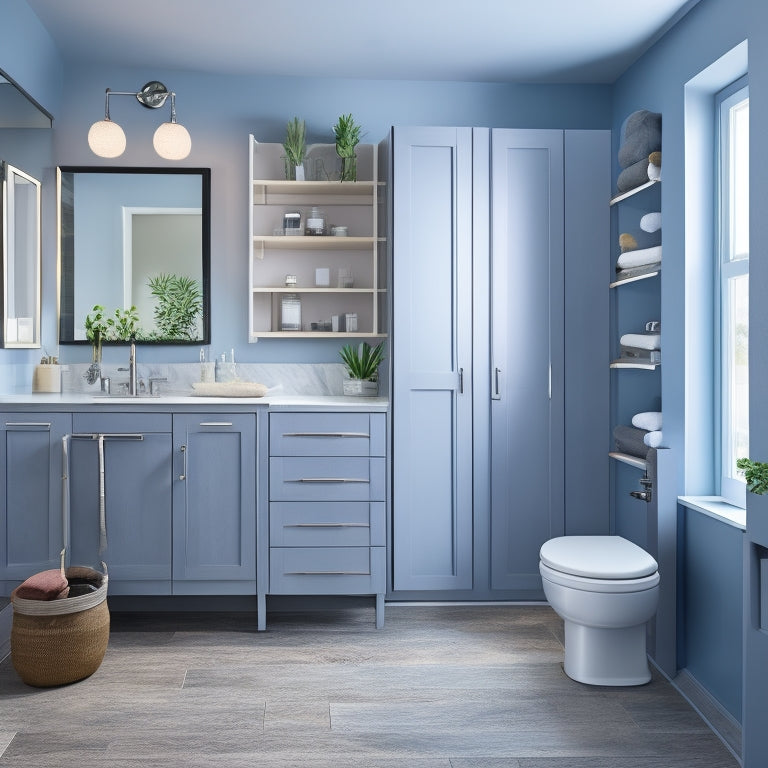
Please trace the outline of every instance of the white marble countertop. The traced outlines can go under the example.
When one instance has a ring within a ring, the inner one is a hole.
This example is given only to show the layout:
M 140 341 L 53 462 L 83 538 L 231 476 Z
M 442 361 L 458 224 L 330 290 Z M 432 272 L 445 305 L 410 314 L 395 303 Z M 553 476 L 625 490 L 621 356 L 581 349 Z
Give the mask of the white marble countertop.
M 18 411 L 48 409 L 60 410 L 103 409 L 163 410 L 170 407 L 201 410 L 226 408 L 249 409 L 261 407 L 273 410 L 308 409 L 385 411 L 389 406 L 388 398 L 383 397 L 363 397 L 316 395 L 287 395 L 275 394 L 262 397 L 220 397 L 177 395 L 172 394 L 156 396 L 105 396 L 87 393 L 66 393 L 25 393 L 0 395 L 0 410 L 7 409 Z

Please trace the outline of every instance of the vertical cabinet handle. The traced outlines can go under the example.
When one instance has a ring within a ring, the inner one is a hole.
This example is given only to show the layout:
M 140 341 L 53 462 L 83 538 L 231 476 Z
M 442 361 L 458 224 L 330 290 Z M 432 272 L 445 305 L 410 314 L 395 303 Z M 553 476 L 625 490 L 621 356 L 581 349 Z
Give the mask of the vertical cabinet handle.
M 462 366 L 460 369 L 459 367 L 459 394 L 463 394 L 464 390 L 464 371 Z
M 183 473 L 179 476 L 179 480 L 185 481 L 187 477 L 187 445 L 182 445 L 180 449 L 183 457 Z
M 492 399 L 497 400 L 501 400 L 501 386 L 500 382 L 501 374 L 501 369 L 498 367 L 494 367 L 493 372 L 492 395 L 491 394 Z

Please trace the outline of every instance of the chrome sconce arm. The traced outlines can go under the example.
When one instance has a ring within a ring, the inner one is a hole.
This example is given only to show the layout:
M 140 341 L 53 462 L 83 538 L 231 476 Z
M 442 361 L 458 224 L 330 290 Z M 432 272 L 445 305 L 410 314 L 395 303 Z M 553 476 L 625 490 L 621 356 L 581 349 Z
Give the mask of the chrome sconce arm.
M 160 157 L 171 160 L 181 160 L 186 158 L 191 150 L 191 139 L 186 127 L 176 122 L 175 93 L 168 90 L 164 84 L 158 81 L 149 81 L 137 92 L 113 91 L 107 87 L 105 97 L 105 118 L 93 124 L 88 132 L 88 142 L 91 149 L 96 155 L 106 158 L 116 158 L 124 152 L 126 145 L 125 133 L 119 125 L 111 120 L 109 105 L 110 96 L 134 96 L 141 105 L 150 109 L 156 109 L 164 106 L 169 96 L 171 100 L 171 111 L 170 120 L 161 124 L 156 131 L 153 138 L 153 146 Z

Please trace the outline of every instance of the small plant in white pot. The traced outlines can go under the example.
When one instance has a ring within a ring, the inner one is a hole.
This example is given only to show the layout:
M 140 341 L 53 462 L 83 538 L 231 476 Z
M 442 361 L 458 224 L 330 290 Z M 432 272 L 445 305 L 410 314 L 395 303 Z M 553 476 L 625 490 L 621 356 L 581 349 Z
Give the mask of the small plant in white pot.
M 383 342 L 374 347 L 363 341 L 359 346 L 345 345 L 340 351 L 340 355 L 346 367 L 346 371 L 349 377 L 343 380 L 343 395 L 362 396 L 376 396 L 378 392 L 378 367 L 384 356 L 384 347 Z

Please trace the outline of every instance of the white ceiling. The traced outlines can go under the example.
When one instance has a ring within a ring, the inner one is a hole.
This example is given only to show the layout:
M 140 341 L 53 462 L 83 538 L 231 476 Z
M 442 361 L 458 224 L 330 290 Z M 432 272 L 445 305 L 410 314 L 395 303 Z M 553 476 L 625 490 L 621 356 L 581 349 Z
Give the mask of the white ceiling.
M 599 83 L 611 83 L 672 24 L 700 0 L 102 0 L 100 0 L 26 0 L 55 41 L 65 61 L 114 66 L 171 68 L 222 74 L 308 76 L 377 79 Z

